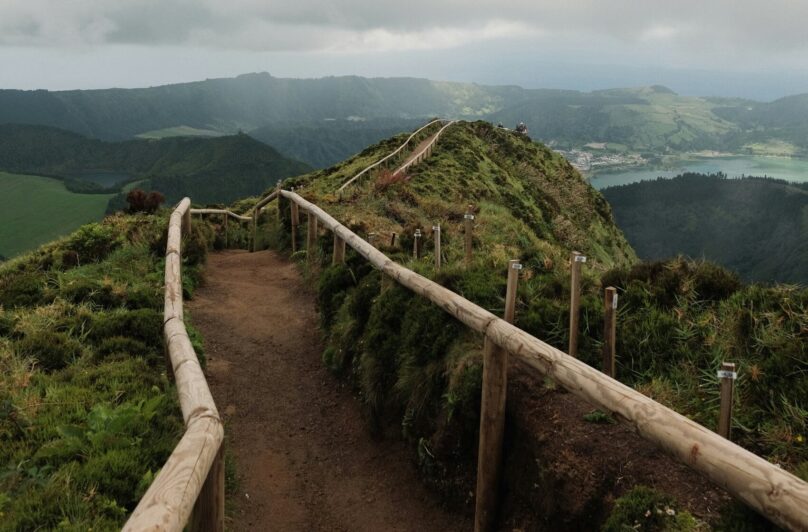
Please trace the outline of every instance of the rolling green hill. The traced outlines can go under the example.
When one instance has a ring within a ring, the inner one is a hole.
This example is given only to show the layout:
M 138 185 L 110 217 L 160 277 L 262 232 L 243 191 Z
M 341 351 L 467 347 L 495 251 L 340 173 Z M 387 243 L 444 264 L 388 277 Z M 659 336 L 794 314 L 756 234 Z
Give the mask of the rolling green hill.
M 102 219 L 112 194 L 77 194 L 69 191 L 61 180 L 29 175 L 18 175 L 0 172 L 0 256 L 8 259 L 73 231 L 84 224 Z
M 243 134 L 213 138 L 195 138 L 177 137 L 158 140 L 133 140 L 121 142 L 109 142 L 86 138 L 74 133 L 48 127 L 20 125 L 0 125 L 0 169 L 12 172 L 53 176 L 81 181 L 92 181 L 100 175 L 117 175 L 122 180 L 148 180 L 139 186 L 160 191 L 172 202 L 188 194 L 201 203 L 228 202 L 240 197 L 255 193 L 275 183 L 279 179 L 302 173 L 310 169 L 307 165 L 284 157 L 273 148 Z M 122 206 L 119 197 L 113 205 Z
M 422 120 L 428 117 L 484 118 L 511 127 L 520 120 L 528 124 L 533 138 L 565 148 L 578 147 L 594 142 L 608 142 L 632 151 L 660 155 L 672 152 L 711 149 L 745 153 L 805 155 L 808 151 L 804 124 L 808 123 L 808 95 L 798 95 L 767 103 L 736 99 L 684 97 L 662 86 L 585 92 L 443 82 L 412 78 L 367 78 L 349 76 L 314 79 L 285 79 L 265 73 L 140 89 L 112 89 L 81 91 L 32 91 L 0 90 L 0 122 L 47 125 L 106 140 L 127 140 L 135 137 L 206 136 L 251 132 L 284 153 L 321 168 L 357 151 L 362 142 L 373 142 L 395 131 L 402 119 Z M 314 135 L 311 128 L 322 129 Z
M 612 206 L 617 222 L 641 258 L 648 260 L 666 259 L 680 254 L 714 261 L 736 271 L 748 280 L 808 284 L 808 186 L 761 178 L 727 179 L 721 175 L 685 174 L 673 179 L 661 179 L 608 188 L 601 191 Z

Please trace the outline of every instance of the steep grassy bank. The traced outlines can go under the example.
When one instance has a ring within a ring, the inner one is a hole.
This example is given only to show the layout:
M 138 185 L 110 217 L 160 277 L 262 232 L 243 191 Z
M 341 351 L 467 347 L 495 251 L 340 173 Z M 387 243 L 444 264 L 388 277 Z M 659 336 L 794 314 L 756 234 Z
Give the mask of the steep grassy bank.
M 735 411 L 735 438 L 740 444 L 806 477 L 806 362 L 805 344 L 807 292 L 799 288 L 745 285 L 732 273 L 712 264 L 677 260 L 664 263 L 638 263 L 611 218 L 609 205 L 556 155 L 517 136 L 477 123 L 450 128 L 434 154 L 405 180 L 371 177 L 341 198 L 334 192 L 341 182 L 397 145 L 398 138 L 374 147 L 341 165 L 287 182 L 399 262 L 498 314 L 503 310 L 506 260 L 519 257 L 525 266 L 519 288 L 516 325 L 562 350 L 568 343 L 569 253 L 573 248 L 588 254 L 583 284 L 580 359 L 599 368 L 603 321 L 602 287 L 613 285 L 621 291 L 618 330 L 618 378 L 709 427 L 715 427 L 718 411 L 718 384 L 715 371 L 722 360 L 737 362 L 740 373 Z M 330 267 L 331 236 L 323 234 L 318 241 L 315 276 L 327 344 L 323 363 L 352 383 L 374 430 L 410 440 L 425 478 L 458 504 L 470 504 L 478 422 L 482 340 L 432 305 L 396 285 L 388 286 L 361 258 L 350 256 L 345 267 Z M 649 500 L 675 501 L 696 513 L 697 520 L 656 524 L 693 530 L 701 520 L 729 530 L 753 518 L 731 509 L 719 517 L 715 506 L 725 498 L 700 484 L 694 474 L 670 475 L 673 465 L 653 450 L 643 451 L 651 476 L 613 465 L 636 462 L 641 445 L 633 435 L 613 436 L 624 444 L 608 451 L 589 445 L 560 453 L 550 445 L 556 436 L 520 426 L 521 436 L 514 441 L 533 441 L 535 445 L 509 447 L 508 463 L 538 464 L 538 468 L 517 468 L 520 485 L 528 489 L 522 508 L 536 508 L 547 503 L 530 489 L 555 490 L 577 478 L 599 478 L 590 490 L 575 490 L 575 505 L 552 506 L 554 525 L 596 527 L 607 521 L 620 530 L 618 514 L 643 516 Z M 475 257 L 472 266 L 462 266 L 462 216 L 467 203 L 475 204 Z M 289 206 L 284 204 L 281 227 L 267 215 L 260 231 L 271 245 L 289 246 Z M 443 226 L 444 269 L 433 271 L 429 227 L 437 221 Z M 613 422 L 606 413 L 588 412 L 561 425 L 583 433 L 582 425 Z M 424 259 L 412 259 L 412 231 L 419 226 L 425 233 Z M 530 527 L 550 526 L 531 509 L 526 518 L 508 523 Z M 647 483 L 668 494 L 650 497 L 640 489 L 629 489 Z M 693 490 L 713 496 L 711 509 L 692 497 Z M 554 383 L 538 381 L 533 386 L 552 389 Z M 584 456 L 591 460 L 592 468 L 578 466 Z M 395 245 L 389 245 L 393 230 L 401 236 Z M 516 507 L 509 518 L 526 515 Z M 509 410 L 512 422 L 519 410 Z M 613 502 L 625 494 L 622 505 Z
M 167 211 L 154 216 L 134 215 L 109 217 L 100 223 L 86 225 L 68 237 L 0 266 L 0 530 L 60 529 L 69 530 L 112 530 L 120 527 L 174 447 L 183 429 L 175 388 L 165 375 L 162 332 L 162 293 Z M 185 240 L 183 284 L 189 295 L 199 280 L 210 233 L 199 223 L 193 237 Z

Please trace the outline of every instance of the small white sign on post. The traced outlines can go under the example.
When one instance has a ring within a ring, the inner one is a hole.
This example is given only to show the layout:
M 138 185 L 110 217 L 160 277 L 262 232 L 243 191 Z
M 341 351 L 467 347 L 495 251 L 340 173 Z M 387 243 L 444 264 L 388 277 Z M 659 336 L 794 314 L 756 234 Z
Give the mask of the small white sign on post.
M 618 305 L 618 295 L 616 292 L 613 297 L 612 305 L 612 309 L 617 309 Z
M 579 255 L 575 256 L 575 262 L 587 263 L 587 257 L 583 255 Z
M 521 270 L 523 267 L 523 265 L 519 263 L 514 263 L 511 265 L 512 269 L 518 270 Z
M 723 370 L 718 370 L 717 373 L 717 377 L 721 379 L 724 378 L 728 378 L 734 380 L 738 379 L 737 378 L 737 372 L 733 371 Z
M 475 219 L 474 215 L 470 214 L 465 214 L 464 217 L 464 219 L 470 220 L 474 220 Z

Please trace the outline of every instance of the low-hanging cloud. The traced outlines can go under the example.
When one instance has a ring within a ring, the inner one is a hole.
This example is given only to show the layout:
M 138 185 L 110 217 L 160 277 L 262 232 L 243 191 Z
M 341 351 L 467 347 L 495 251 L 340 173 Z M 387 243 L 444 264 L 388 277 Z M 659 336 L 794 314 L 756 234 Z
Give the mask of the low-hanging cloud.
M 449 48 L 473 42 L 507 39 L 577 42 L 580 47 L 599 38 L 627 46 L 664 46 L 667 50 L 700 51 L 707 55 L 718 49 L 754 54 L 781 52 L 798 53 L 808 50 L 808 35 L 803 26 L 808 17 L 808 2 L 774 0 L 764 3 L 745 0 L 610 0 L 569 0 L 413 0 L 395 3 L 376 0 L 270 0 L 1 0 L 0 5 L 0 46 L 81 47 L 115 44 L 201 46 L 258 51 L 321 51 L 354 52 Z

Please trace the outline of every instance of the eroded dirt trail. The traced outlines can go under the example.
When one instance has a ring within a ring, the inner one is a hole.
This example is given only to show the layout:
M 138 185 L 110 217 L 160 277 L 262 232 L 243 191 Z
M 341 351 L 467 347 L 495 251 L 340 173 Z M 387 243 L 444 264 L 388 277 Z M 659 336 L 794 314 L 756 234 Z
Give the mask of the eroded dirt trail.
M 208 361 L 208 378 L 216 403 L 225 419 L 228 445 L 235 456 L 240 483 L 234 520 L 228 526 L 234 530 L 318 530 L 385 531 L 470 530 L 469 518 L 451 513 L 437 506 L 436 497 L 420 484 L 409 451 L 399 442 L 372 440 L 362 419 L 358 403 L 336 378 L 330 375 L 321 362 L 322 344 L 313 295 L 305 287 L 294 265 L 270 251 L 257 252 L 230 251 L 209 255 L 205 285 L 188 304 L 193 324 L 203 333 Z

